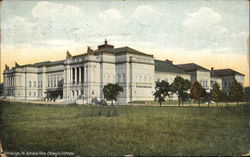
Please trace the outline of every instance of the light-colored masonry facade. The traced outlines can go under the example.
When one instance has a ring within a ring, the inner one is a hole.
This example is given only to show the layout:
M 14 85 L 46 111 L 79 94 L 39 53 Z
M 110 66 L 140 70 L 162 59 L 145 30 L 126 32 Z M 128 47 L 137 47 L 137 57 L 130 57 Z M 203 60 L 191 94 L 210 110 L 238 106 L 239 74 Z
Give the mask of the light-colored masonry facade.
M 5 98 L 14 99 L 40 100 L 45 99 L 56 99 L 61 101 L 59 102 L 74 102 L 80 99 L 84 104 L 97 103 L 104 100 L 102 90 L 105 85 L 109 83 L 118 83 L 125 90 L 119 94 L 116 104 L 126 104 L 133 101 L 148 101 L 154 99 L 153 94 L 155 86 L 155 81 L 162 80 L 166 80 L 171 84 L 176 76 L 180 76 L 193 82 L 195 80 L 201 81 L 202 85 L 208 89 L 211 89 L 212 83 L 217 82 L 223 87 L 223 80 L 232 80 L 234 76 L 226 77 L 211 77 L 209 71 L 186 72 L 172 63 L 170 60 L 163 61 L 155 60 L 153 55 L 146 54 L 128 47 L 114 48 L 114 46 L 108 44 L 106 40 L 103 45 L 99 45 L 97 50 L 93 50 L 88 47 L 87 53 L 75 56 L 71 56 L 69 52 L 67 52 L 66 60 L 55 61 L 51 62 L 49 61 L 26 65 L 20 65 L 16 64 L 11 70 L 7 65 L 4 71 L 4 94 Z M 244 80 L 244 75 L 235 76 L 243 82 Z

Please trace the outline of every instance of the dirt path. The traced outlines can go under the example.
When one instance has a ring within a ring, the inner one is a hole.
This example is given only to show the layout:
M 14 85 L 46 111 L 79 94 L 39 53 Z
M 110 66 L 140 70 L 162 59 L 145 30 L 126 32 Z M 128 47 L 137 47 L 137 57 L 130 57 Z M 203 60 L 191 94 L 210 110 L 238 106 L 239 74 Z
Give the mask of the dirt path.
M 43 101 L 29 100 L 22 100 L 8 99 L 0 99 L 0 101 L 11 102 L 16 102 L 27 103 L 42 104 L 54 104 L 61 105 L 65 105 L 66 103 L 51 102 L 49 101 L 50 102 Z

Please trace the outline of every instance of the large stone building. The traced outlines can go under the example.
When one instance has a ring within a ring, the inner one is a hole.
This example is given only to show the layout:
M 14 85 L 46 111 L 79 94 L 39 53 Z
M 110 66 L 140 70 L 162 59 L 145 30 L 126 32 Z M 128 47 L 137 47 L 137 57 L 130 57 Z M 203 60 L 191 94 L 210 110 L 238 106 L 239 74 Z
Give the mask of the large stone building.
M 191 79 L 190 77 L 192 83 L 194 83 L 196 80 L 200 82 L 200 83 L 206 90 L 208 93 L 212 88 L 213 84 L 216 82 L 218 83 L 221 88 L 222 84 L 222 79 L 219 77 L 217 77 L 213 75 L 212 76 L 210 70 L 207 69 L 201 66 L 194 63 L 189 63 L 187 64 L 182 64 L 176 65 L 179 67 L 189 74 L 190 74 Z
M 212 67 L 211 72 L 211 77 L 215 77 L 221 79 L 222 84 L 221 85 L 222 90 L 227 93 L 229 93 L 229 91 L 234 81 L 235 80 L 243 85 L 244 83 L 244 74 L 243 74 L 231 69 L 222 69 L 214 70 Z
M 147 54 L 128 47 L 115 48 L 106 41 L 103 45 L 99 45 L 97 50 L 93 50 L 88 47 L 87 53 L 73 56 L 67 51 L 66 59 L 58 61 L 49 61 L 25 65 L 18 65 L 16 62 L 15 67 L 10 69 L 7 65 L 4 71 L 4 96 L 7 98 L 17 99 L 40 100 L 45 98 L 71 102 L 78 100 L 82 100 L 85 103 L 97 103 L 104 99 L 102 91 L 105 84 L 112 83 L 117 83 L 125 89 L 118 97 L 117 104 L 126 104 L 133 101 L 142 101 L 153 100 L 153 94 L 155 85 L 155 81 L 166 80 L 171 84 L 176 76 L 181 76 L 184 78 L 192 81 L 197 80 L 201 82 L 201 84 L 209 90 L 213 81 L 216 81 L 223 86 L 224 76 L 220 75 L 215 69 L 211 75 L 211 71 L 195 64 L 191 65 L 174 65 L 171 61 L 167 60 L 163 61 L 159 60 L 155 60 L 153 55 Z M 244 79 L 244 75 L 240 75 L 240 81 Z

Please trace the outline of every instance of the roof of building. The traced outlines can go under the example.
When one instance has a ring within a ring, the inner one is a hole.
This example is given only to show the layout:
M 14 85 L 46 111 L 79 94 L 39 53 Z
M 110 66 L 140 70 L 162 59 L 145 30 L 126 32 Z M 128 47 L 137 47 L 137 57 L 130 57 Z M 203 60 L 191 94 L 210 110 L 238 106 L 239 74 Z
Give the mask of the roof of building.
M 132 53 L 136 54 L 149 56 L 153 56 L 154 55 L 144 53 L 140 51 L 134 49 L 127 46 L 124 47 L 116 48 L 113 50 L 117 53 L 129 52 Z
M 26 66 L 35 67 L 48 66 L 59 65 L 64 63 L 64 60 L 61 60 L 57 61 L 45 61 L 32 64 L 21 65 L 17 67 L 28 67 Z
M 55 61 L 48 63 L 50 64 L 44 65 L 47 66 L 60 65 L 62 65 L 63 64 L 65 60 L 58 60 L 60 61 Z
M 114 45 L 112 45 L 108 44 L 107 38 L 106 40 L 105 38 L 104 44 L 98 46 L 98 49 L 109 48 L 114 48 Z
M 175 73 L 188 74 L 186 73 L 182 70 L 182 69 L 177 66 L 173 64 L 172 63 L 172 62 L 167 60 L 165 61 L 159 60 L 155 60 L 155 71 L 162 72 L 166 72 Z
M 30 65 L 33 66 L 37 67 L 41 66 L 45 66 L 51 63 L 51 61 L 43 61 L 45 62 L 40 62 Z
M 207 72 L 211 71 L 201 66 L 194 63 L 188 63 L 186 64 L 179 64 L 175 66 L 177 66 L 184 70 L 186 72 L 190 72 L 199 70 L 204 71 L 209 71 Z
M 140 51 L 134 49 L 127 46 L 123 47 L 115 48 L 111 48 L 107 47 L 95 50 L 94 53 L 104 52 L 115 53 L 117 55 L 124 53 L 132 53 L 140 55 L 148 56 L 152 56 L 154 55 L 144 53 Z
M 236 74 L 240 75 L 245 76 L 245 75 L 241 73 L 231 69 L 219 69 L 217 70 L 213 70 L 213 74 L 211 71 L 213 77 L 214 76 L 218 76 L 216 77 L 227 76 L 235 76 Z

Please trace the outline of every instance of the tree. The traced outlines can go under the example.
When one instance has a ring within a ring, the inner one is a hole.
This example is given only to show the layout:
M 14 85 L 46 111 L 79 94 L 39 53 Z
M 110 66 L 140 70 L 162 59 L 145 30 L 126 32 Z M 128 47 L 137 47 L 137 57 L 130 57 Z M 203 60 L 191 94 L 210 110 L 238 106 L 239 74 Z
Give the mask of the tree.
M 0 83 L 0 96 L 3 95 L 3 83 Z
M 242 84 L 238 82 L 235 80 L 234 81 L 231 88 L 230 89 L 229 94 L 230 98 L 232 101 L 236 101 L 237 103 L 238 106 L 238 102 L 243 100 L 244 96 L 244 90 Z
M 153 95 L 154 95 L 155 99 L 156 102 L 156 99 L 159 103 L 161 107 L 162 103 L 163 101 L 164 103 L 166 96 L 170 96 L 169 94 L 170 90 L 170 86 L 169 83 L 164 80 L 160 81 L 162 82 L 158 81 L 156 82 L 155 91 Z
M 177 76 L 174 80 L 174 82 L 172 83 L 170 88 L 172 92 L 176 94 L 178 97 L 178 102 L 180 107 L 181 102 L 183 106 L 183 102 L 187 100 L 188 99 L 188 95 L 187 91 L 189 90 L 191 86 L 191 82 L 190 81 L 179 76 Z
M 216 102 L 216 103 L 218 107 L 218 102 L 219 102 L 221 98 L 222 92 L 220 89 L 220 87 L 218 83 L 216 81 L 213 86 L 213 90 L 212 88 L 211 93 L 212 100 Z
M 193 99 L 198 101 L 199 107 L 200 105 L 200 100 L 206 95 L 206 91 L 201 85 L 198 81 L 195 81 L 192 85 L 190 92 L 190 94 Z
M 226 106 L 228 105 L 228 101 L 229 97 L 227 93 L 225 92 L 221 92 L 221 100 L 225 102 Z
M 211 93 L 205 91 L 204 100 L 208 102 L 208 107 L 209 107 L 211 100 Z
M 246 102 L 250 102 L 250 87 L 245 87 L 245 91 L 244 94 L 245 92 L 244 96 L 245 94 L 245 99 L 244 97 L 245 101 Z
M 110 84 L 105 85 L 102 91 L 103 91 L 104 97 L 107 101 L 111 101 L 111 105 L 113 105 L 113 101 L 115 100 L 116 101 L 117 99 L 117 95 L 118 97 L 119 93 L 123 91 L 123 88 L 116 83 L 117 84 L 108 83 Z

